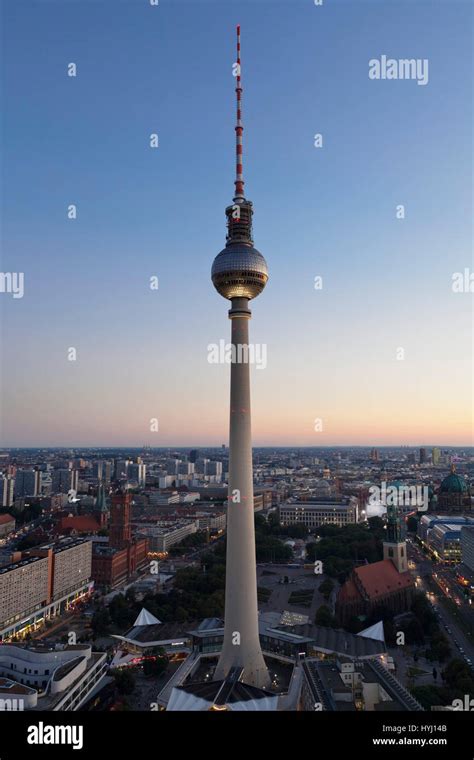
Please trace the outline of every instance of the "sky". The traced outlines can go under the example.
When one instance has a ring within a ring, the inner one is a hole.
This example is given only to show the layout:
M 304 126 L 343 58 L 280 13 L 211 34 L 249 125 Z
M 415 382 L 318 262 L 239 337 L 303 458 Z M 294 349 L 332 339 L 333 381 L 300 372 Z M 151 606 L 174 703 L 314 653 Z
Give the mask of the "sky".
M 468 1 L 399 2 L 325 0 L 319 7 L 311 0 L 200 1 L 100 0 L 6 0 L 2 3 L 1 272 L 24 273 L 24 297 L 0 292 L 1 333 L 0 446 L 121 445 L 219 445 L 228 441 L 229 365 L 209 363 L 209 346 L 230 339 L 229 303 L 216 293 L 209 278 L 212 261 L 225 244 L 225 208 L 234 196 L 235 24 L 241 23 L 245 192 L 254 204 L 254 244 L 267 260 L 270 276 L 265 292 L 251 304 L 250 342 L 267 350 L 266 366 L 251 366 L 253 439 L 255 445 L 473 445 L 473 373 L 472 292 L 453 292 L 453 275 L 472 271 L 472 9 Z M 412 79 L 369 79 L 369 61 L 380 57 L 428 60 L 429 79 L 425 86 Z M 76 205 L 77 219 L 68 219 L 69 205 Z M 158 148 L 150 147 L 150 134 L 158 134 Z M 76 77 L 68 76 L 68 64 L 76 63 Z M 322 134 L 322 147 L 315 147 L 314 134 Z M 151 277 L 158 277 L 158 289 L 150 289 Z M 322 277 L 322 289 L 315 289 L 315 277 Z

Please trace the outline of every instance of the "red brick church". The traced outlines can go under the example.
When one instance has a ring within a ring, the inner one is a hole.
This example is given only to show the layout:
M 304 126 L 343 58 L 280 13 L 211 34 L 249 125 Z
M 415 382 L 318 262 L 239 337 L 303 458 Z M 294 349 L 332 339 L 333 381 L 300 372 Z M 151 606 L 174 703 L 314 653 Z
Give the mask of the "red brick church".
M 383 560 L 354 568 L 351 575 L 341 588 L 336 601 L 336 616 L 339 623 L 344 626 L 354 616 L 370 616 L 380 608 L 388 609 L 396 614 L 409 610 L 415 587 L 414 582 L 408 570 L 406 543 L 402 536 L 400 520 L 395 507 L 387 507 L 387 539 L 383 544 Z

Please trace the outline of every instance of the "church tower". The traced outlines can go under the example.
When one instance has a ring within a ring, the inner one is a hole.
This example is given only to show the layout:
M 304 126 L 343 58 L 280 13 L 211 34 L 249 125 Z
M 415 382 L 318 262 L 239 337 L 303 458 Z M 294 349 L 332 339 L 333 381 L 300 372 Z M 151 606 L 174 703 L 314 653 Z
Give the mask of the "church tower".
M 392 504 L 387 506 L 387 537 L 383 544 L 383 560 L 390 559 L 400 574 L 408 571 L 406 542 L 403 537 L 402 527 L 397 506 Z

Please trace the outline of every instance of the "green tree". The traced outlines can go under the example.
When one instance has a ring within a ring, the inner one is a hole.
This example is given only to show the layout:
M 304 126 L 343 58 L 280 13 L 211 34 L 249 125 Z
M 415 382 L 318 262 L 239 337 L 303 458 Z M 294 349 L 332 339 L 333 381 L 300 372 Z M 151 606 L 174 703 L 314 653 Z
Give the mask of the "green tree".
M 332 614 L 331 609 L 326 605 L 321 605 L 316 613 L 315 620 L 315 625 L 320 625 L 326 627 L 336 627 L 336 623 L 335 619 Z
M 328 600 L 334 588 L 334 582 L 330 578 L 326 578 L 319 586 L 319 590 L 326 600 Z
M 132 694 L 135 688 L 136 684 L 135 676 L 130 669 L 111 669 L 110 674 L 114 677 L 119 694 L 123 696 Z
M 105 607 L 99 607 L 94 613 L 91 620 L 91 627 L 93 631 L 95 637 L 105 635 L 109 632 L 112 621 L 110 615 L 108 611 Z

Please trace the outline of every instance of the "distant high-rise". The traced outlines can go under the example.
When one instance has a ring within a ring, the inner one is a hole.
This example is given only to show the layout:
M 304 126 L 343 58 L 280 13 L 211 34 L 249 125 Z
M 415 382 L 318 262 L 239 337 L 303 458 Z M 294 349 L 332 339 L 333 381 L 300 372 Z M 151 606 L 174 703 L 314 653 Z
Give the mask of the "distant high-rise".
M 53 470 L 52 477 L 52 494 L 62 493 L 66 494 L 71 490 L 77 491 L 78 487 L 78 477 L 79 475 L 78 470 L 70 469 L 61 469 L 63 468 Z
M 197 458 L 196 462 L 195 463 L 195 472 L 201 474 L 207 474 L 207 466 L 210 460 L 206 458 Z
M 41 482 L 41 475 L 39 470 L 29 469 L 18 469 L 15 478 L 15 497 L 37 496 L 40 492 Z
M 441 453 L 439 448 L 436 447 L 432 449 L 432 463 L 435 467 L 436 466 L 440 464 L 440 459 Z
M 132 463 L 128 469 L 128 473 L 130 480 L 137 482 L 140 487 L 145 487 L 146 483 L 146 464 L 138 463 Z
M 426 463 L 427 459 L 427 453 L 426 448 L 420 448 L 419 451 L 419 460 L 420 464 L 422 464 Z
M 171 458 L 166 460 L 165 464 L 165 468 L 168 475 L 176 475 L 178 466 L 181 460 Z
M 262 653 L 259 638 L 253 496 L 250 390 L 248 355 L 250 309 L 249 301 L 261 293 L 268 279 L 268 271 L 264 257 L 254 248 L 252 236 L 252 203 L 244 198 L 241 104 L 240 27 L 237 27 L 237 63 L 235 68 L 237 101 L 235 194 L 232 203 L 226 210 L 228 232 L 226 246 L 215 258 L 212 268 L 212 281 L 218 292 L 232 302 L 229 316 L 232 325 L 231 340 L 236 356 L 242 356 L 242 345 L 247 349 L 246 360 L 231 362 L 231 369 L 228 507 L 227 512 L 227 549 L 224 641 L 215 674 L 215 680 L 226 678 L 234 667 L 242 669 L 242 680 L 251 686 L 264 687 L 271 683 Z
M 127 480 L 129 476 L 129 468 L 132 463 L 130 459 L 117 459 L 115 462 L 115 480 L 118 481 L 123 480 Z
M 9 475 L 7 476 L 0 477 L 0 507 L 9 507 L 13 505 L 14 499 L 14 495 L 15 479 Z
M 190 462 L 184 461 L 182 461 L 178 463 L 177 468 L 177 474 L 180 475 L 190 475 L 194 473 L 195 465 Z
M 101 482 L 105 484 L 109 484 L 111 479 L 111 475 L 112 465 L 110 461 L 102 460 L 98 460 L 93 463 L 93 474 L 96 479 Z
M 206 475 L 215 476 L 219 478 L 222 476 L 222 462 L 218 461 L 208 461 L 206 468 Z
M 189 461 L 194 464 L 196 461 L 198 457 L 198 451 L 194 449 L 195 450 L 191 450 L 189 454 Z

